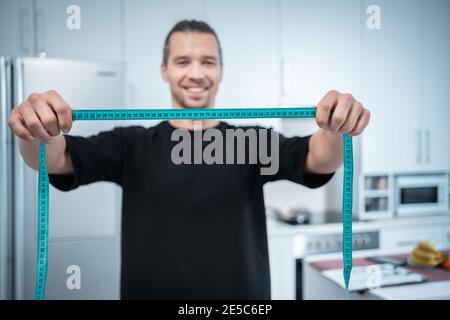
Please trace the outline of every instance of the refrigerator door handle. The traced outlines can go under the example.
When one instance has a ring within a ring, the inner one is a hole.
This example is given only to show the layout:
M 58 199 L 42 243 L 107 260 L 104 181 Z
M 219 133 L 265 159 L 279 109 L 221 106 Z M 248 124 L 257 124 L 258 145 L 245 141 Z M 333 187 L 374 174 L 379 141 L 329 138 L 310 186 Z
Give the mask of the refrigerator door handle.
M 7 100 L 6 93 L 7 95 L 6 72 L 6 61 L 5 57 L 0 57 L 0 299 L 7 299 L 7 289 L 6 282 L 8 277 L 7 254 L 7 214 L 8 210 L 7 206 L 8 202 L 7 180 L 7 157 L 8 157 L 6 129 L 7 107 Z
M 14 264 L 13 237 L 13 197 L 12 154 L 12 136 L 8 126 L 8 119 L 11 106 L 11 98 L 12 92 L 11 85 L 11 63 L 9 59 L 5 57 L 0 57 L 0 299 L 11 299 L 13 296 L 13 279 L 12 279 Z
M 0 57 L 0 136 L 1 140 L 0 149 L 0 155 L 1 175 L 6 174 L 7 152 L 7 118 L 8 114 L 7 89 L 7 82 L 6 57 Z M 6 186 L 6 179 L 1 178 L 0 181 L 0 195 L 4 195 L 5 190 Z M 0 207 L 1 205 L 3 210 L 4 201 L 0 201 Z
M 14 178 L 14 257 L 15 264 L 14 281 L 14 299 L 24 299 L 25 251 L 25 195 L 24 191 L 25 186 L 24 181 L 25 173 L 24 168 L 24 164 L 19 151 L 19 138 L 14 135 L 13 144 L 13 160 L 14 166 L 13 170 Z M 13 66 L 14 79 L 13 90 L 13 102 L 14 106 L 19 105 L 24 99 L 23 63 L 22 58 L 20 57 L 15 59 Z

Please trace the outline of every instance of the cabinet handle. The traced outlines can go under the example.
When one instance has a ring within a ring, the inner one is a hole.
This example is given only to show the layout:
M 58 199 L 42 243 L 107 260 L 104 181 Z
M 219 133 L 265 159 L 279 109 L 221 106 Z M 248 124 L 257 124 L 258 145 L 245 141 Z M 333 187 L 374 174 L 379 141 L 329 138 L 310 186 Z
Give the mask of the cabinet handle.
M 36 13 L 36 26 L 37 24 L 36 32 L 37 52 L 38 56 L 45 52 L 45 40 L 44 33 L 45 35 L 44 24 L 44 13 L 40 10 L 39 9 Z
M 420 164 L 422 160 L 421 154 L 422 154 L 421 136 L 422 136 L 421 132 L 422 131 L 418 130 L 416 132 L 416 162 Z
M 290 77 L 289 72 L 289 65 L 287 60 L 286 59 L 282 59 L 281 62 L 281 86 L 282 96 L 283 100 L 289 96 L 289 91 L 290 87 L 289 82 Z
M 29 40 L 29 35 L 30 27 L 29 22 L 30 24 L 30 13 L 28 9 L 22 8 L 19 11 L 19 17 L 20 39 L 20 51 L 24 54 L 30 54 L 30 49 L 28 45 L 30 43 L 26 40 Z
M 430 161 L 430 131 L 428 130 L 425 131 L 426 149 L 426 162 L 429 163 Z

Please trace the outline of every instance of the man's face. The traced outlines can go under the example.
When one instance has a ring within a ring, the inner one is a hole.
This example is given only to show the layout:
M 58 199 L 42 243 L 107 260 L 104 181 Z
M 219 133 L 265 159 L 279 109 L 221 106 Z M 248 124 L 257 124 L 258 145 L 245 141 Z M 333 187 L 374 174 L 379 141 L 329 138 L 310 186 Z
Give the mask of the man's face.
M 206 33 L 190 32 L 186 33 L 182 32 L 175 32 L 170 39 L 170 47 L 167 65 L 162 64 L 161 69 L 161 73 L 164 80 L 170 84 L 171 91 L 174 107 L 189 108 L 205 108 L 213 106 L 218 87 L 222 77 L 222 67 L 219 55 L 219 49 L 218 44 L 214 36 Z

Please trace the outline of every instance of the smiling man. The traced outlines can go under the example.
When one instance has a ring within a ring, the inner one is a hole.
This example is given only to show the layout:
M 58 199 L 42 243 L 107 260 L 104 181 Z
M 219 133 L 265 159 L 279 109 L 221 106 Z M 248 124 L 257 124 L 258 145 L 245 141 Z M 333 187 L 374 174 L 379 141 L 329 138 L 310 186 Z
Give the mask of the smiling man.
M 213 106 L 218 89 L 218 86 L 222 79 L 222 73 L 223 63 L 222 52 L 218 38 L 215 33 L 208 25 L 198 22 L 189 22 L 185 21 L 178 24 L 170 31 L 165 41 L 163 53 L 163 61 L 161 65 L 161 73 L 164 80 L 169 83 L 172 97 L 172 104 L 174 108 L 208 108 Z M 178 120 L 169 121 L 175 128 L 184 128 L 193 129 L 195 121 Z M 217 126 L 218 120 L 208 120 L 200 122 L 203 129 Z
M 279 147 L 270 151 L 279 153 L 279 169 L 274 175 L 262 175 L 259 170 L 262 164 L 174 164 L 171 158 L 171 152 L 177 143 L 172 140 L 174 132 L 180 129 L 191 131 L 214 129 L 224 133 L 231 129 L 251 129 L 246 127 L 239 128 L 217 120 L 192 121 L 188 120 L 170 120 L 148 128 L 136 126 L 118 128 L 86 138 L 60 134 L 69 132 L 72 126 L 72 118 L 70 106 L 57 92 L 51 91 L 41 94 L 34 94 L 11 112 L 9 124 L 14 133 L 19 136 L 22 156 L 30 167 L 38 170 L 38 141 L 47 143 L 47 165 L 52 185 L 66 191 L 97 181 L 109 181 L 119 184 L 123 190 L 122 221 L 121 299 L 270 299 L 270 277 L 263 187 L 266 182 L 284 179 L 313 188 L 323 186 L 342 163 L 342 132 L 355 136 L 361 134 L 369 122 L 369 112 L 349 94 L 330 91 L 317 105 L 317 122 L 320 128 L 313 136 L 287 138 L 279 134 Z M 173 108 L 212 108 L 223 72 L 223 61 L 219 39 L 208 24 L 197 21 L 180 21 L 170 32 L 165 40 L 161 75 L 170 86 Z

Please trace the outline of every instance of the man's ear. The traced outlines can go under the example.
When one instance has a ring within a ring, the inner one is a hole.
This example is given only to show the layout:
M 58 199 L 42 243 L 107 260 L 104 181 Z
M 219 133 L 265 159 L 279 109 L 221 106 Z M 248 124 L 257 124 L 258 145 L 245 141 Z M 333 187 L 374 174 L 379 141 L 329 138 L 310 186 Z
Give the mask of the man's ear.
M 160 69 L 161 75 L 164 81 L 167 82 L 168 82 L 167 67 L 167 65 L 163 63 L 161 63 L 161 65 Z

